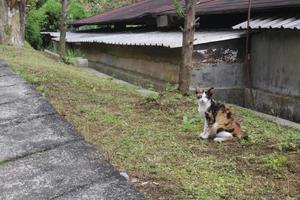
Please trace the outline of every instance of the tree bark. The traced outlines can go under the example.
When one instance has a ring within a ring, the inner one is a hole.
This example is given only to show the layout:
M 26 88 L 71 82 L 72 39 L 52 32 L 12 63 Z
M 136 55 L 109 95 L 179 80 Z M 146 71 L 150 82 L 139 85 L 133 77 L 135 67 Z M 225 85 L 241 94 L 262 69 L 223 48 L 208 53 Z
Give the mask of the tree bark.
M 184 95 L 188 95 L 189 93 L 190 80 L 191 76 L 192 63 L 193 47 L 194 42 L 195 20 L 195 13 L 196 1 L 194 0 L 185 0 L 185 19 L 183 33 L 182 57 L 182 62 L 180 66 L 179 75 L 179 88 L 180 92 Z
M 67 21 L 68 4 L 68 0 L 61 0 L 62 8 L 60 27 L 60 40 L 59 44 L 60 48 L 60 57 L 63 59 L 65 59 L 66 53 L 66 39 Z
M 26 1 L 24 0 L 19 2 L 18 3 L 19 8 L 20 22 L 20 36 L 22 41 L 25 41 L 25 25 L 26 9 Z
M 9 44 L 17 46 L 22 46 L 24 42 L 25 24 L 26 4 L 26 0 L 0 0 L 0 43 L 3 44 Z

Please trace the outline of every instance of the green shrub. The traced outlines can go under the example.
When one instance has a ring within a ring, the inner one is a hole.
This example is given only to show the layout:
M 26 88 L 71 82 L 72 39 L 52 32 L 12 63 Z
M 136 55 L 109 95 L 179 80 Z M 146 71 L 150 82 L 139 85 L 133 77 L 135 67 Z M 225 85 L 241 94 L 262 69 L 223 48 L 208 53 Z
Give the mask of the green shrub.
M 41 27 L 44 22 L 46 19 L 46 17 L 42 11 L 33 9 L 31 10 L 30 10 L 26 18 L 26 22 L 25 37 L 26 41 L 28 41 L 32 47 L 33 47 L 36 49 L 40 49 L 42 45 L 42 41 L 40 31 L 41 33 Z
M 41 33 L 43 31 L 59 31 L 59 22 L 61 10 L 61 5 L 59 0 L 47 0 L 42 4 L 40 1 L 38 5 L 34 2 L 31 2 L 30 8 L 26 18 L 26 22 L 25 37 L 28 42 L 36 49 L 40 49 L 43 48 L 43 43 Z M 72 20 L 86 17 L 86 13 L 81 3 L 77 0 L 71 0 L 69 7 L 68 19 Z
M 68 19 L 73 20 L 78 19 L 85 18 L 87 15 L 85 10 L 81 4 L 75 0 L 71 1 L 71 2 L 69 6 L 69 12 Z

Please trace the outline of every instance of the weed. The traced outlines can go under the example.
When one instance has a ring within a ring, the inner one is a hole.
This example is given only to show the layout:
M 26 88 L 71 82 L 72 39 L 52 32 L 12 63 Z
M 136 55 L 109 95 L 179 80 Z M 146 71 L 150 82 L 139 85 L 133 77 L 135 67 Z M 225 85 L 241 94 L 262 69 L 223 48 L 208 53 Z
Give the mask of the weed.
M 147 102 L 153 102 L 159 99 L 159 94 L 157 93 L 150 93 L 144 96 L 144 100 Z
M 183 116 L 183 121 L 182 119 L 183 123 L 182 130 L 186 132 L 189 132 L 193 130 L 194 126 L 193 126 L 194 124 L 199 122 L 200 121 L 200 117 L 197 115 L 198 116 L 193 116 L 191 117 L 187 116 Z
M 178 90 L 178 85 L 173 85 L 169 83 L 167 83 L 165 90 L 168 92 L 174 92 Z
M 264 158 L 263 159 L 264 164 L 267 168 L 277 172 L 283 167 L 287 165 L 288 158 L 286 156 L 277 154 L 278 153 L 273 153 L 275 154 L 271 154 Z
M 148 90 L 155 91 L 154 84 L 150 83 L 146 85 L 146 87 Z

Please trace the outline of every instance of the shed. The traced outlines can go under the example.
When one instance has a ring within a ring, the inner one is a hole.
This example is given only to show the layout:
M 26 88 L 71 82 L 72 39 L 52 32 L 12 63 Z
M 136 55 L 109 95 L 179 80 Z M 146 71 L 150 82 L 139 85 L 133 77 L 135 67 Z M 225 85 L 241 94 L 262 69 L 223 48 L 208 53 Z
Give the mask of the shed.
M 144 1 L 90 17 L 72 22 L 71 26 L 78 27 L 92 25 L 97 25 L 111 28 L 100 31 L 84 31 L 67 34 L 67 41 L 70 48 L 81 51 L 89 60 L 89 66 L 98 70 L 139 85 L 146 87 L 150 85 L 162 89 L 168 83 L 174 84 L 178 83 L 179 71 L 179 66 L 181 62 L 181 53 L 182 34 L 179 30 L 183 20 L 177 16 L 175 7 L 171 0 L 144 0 Z M 252 18 L 250 22 L 251 34 L 251 60 L 250 69 L 252 76 L 251 83 L 257 110 L 297 122 L 300 122 L 300 67 L 300 46 L 299 21 L 300 1 L 292 0 L 252 0 Z M 203 88 L 216 87 L 216 99 L 250 108 L 250 88 L 245 83 L 247 79 L 244 63 L 245 57 L 245 34 L 247 26 L 247 18 L 248 0 L 198 0 L 196 10 L 197 16 L 200 17 L 200 24 L 195 35 L 194 61 L 191 81 L 191 88 L 198 84 Z M 50 35 L 54 41 L 58 41 L 59 33 L 44 33 Z M 129 29 L 134 25 L 135 29 Z
M 299 108 L 300 104 L 300 16 L 287 14 L 285 15 L 275 14 L 273 15 L 264 15 L 255 17 L 250 20 L 250 27 L 252 31 L 251 38 L 251 67 L 253 91 L 257 109 L 264 112 L 282 117 L 296 122 L 300 122 L 300 112 Z M 232 27 L 237 30 L 243 30 L 247 28 L 246 21 Z M 246 99 L 249 99 L 249 89 L 245 90 Z M 246 106 L 249 106 L 250 102 L 246 101 Z
M 178 84 L 179 68 L 181 61 L 182 32 L 177 31 L 167 32 L 156 31 L 152 32 L 137 32 L 109 33 L 68 33 L 66 38 L 69 48 L 80 51 L 89 61 L 89 66 L 103 72 L 132 83 L 146 87 L 153 86 L 159 89 L 165 89 L 167 84 Z M 242 101 L 242 94 L 244 86 L 243 73 L 243 65 L 244 49 L 241 40 L 244 41 L 245 31 L 241 30 L 235 31 L 204 31 L 195 33 L 195 37 L 194 66 L 191 79 L 192 81 L 191 87 L 201 84 L 202 87 L 208 87 L 214 85 L 218 91 L 217 95 L 223 100 L 241 105 Z M 49 34 L 54 41 L 59 41 L 59 33 L 44 32 L 44 34 Z M 230 96 L 234 96 L 237 98 L 226 98 Z M 231 76 L 231 79 L 227 79 L 226 76 Z M 218 77 L 219 73 L 223 78 Z

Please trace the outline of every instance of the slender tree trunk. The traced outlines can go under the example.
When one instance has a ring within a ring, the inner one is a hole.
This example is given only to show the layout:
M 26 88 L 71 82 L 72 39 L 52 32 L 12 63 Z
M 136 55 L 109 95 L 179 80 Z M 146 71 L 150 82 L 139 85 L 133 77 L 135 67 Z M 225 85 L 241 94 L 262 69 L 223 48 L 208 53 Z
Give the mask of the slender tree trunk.
M 179 77 L 179 88 L 180 92 L 184 95 L 188 95 L 189 91 L 190 82 L 192 65 L 193 46 L 194 40 L 195 18 L 195 14 L 196 0 L 185 0 L 185 19 L 183 32 L 183 36 L 182 57 L 182 62 L 180 66 Z
M 22 0 L 24 1 L 20 1 L 18 4 L 19 8 L 20 22 L 20 36 L 22 41 L 25 41 L 25 24 L 26 8 L 26 0 Z
M 60 22 L 60 40 L 59 44 L 60 48 L 60 56 L 63 60 L 65 58 L 66 54 L 66 39 L 67 21 L 68 4 L 68 0 L 61 0 L 62 8 L 62 10 Z

